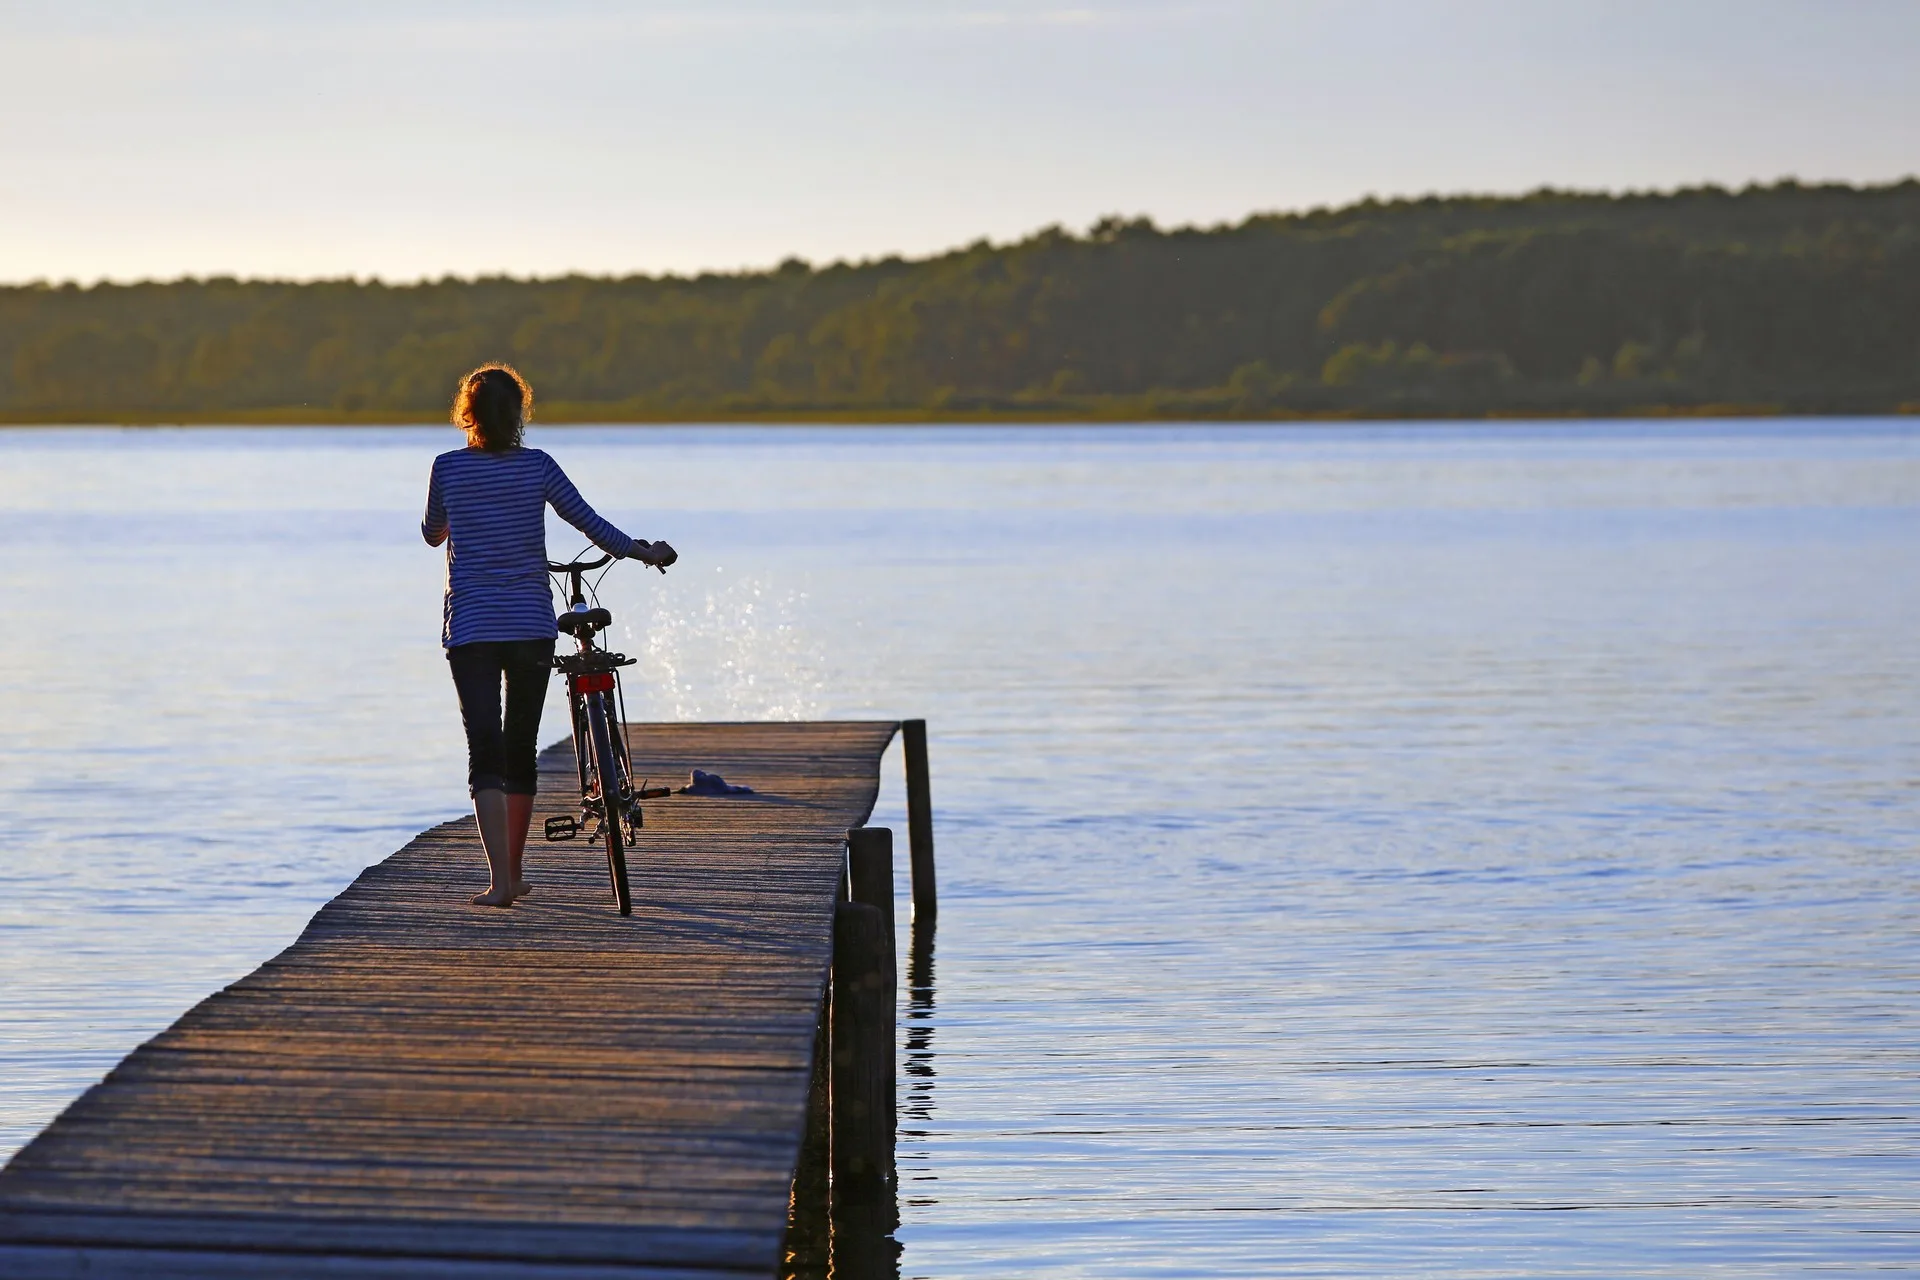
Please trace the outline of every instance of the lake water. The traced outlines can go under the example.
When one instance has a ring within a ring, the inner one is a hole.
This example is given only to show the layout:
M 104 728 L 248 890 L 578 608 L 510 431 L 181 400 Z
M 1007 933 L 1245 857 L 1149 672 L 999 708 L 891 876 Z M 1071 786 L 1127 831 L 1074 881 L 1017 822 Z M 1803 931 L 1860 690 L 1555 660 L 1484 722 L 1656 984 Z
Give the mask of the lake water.
M 943 897 L 934 982 L 902 1027 L 902 1273 L 908 1276 L 1707 1276 L 1920 1269 L 1920 423 L 1784 423 L 1039 429 L 537 429 L 604 514 L 683 550 L 671 576 L 616 571 L 604 591 L 642 664 L 628 690 L 635 718 L 928 717 Z M 458 442 L 450 430 L 29 430 L 0 431 L 0 1151 L 9 1153 L 137 1042 L 283 946 L 358 870 L 464 806 L 462 740 L 437 638 L 441 563 L 415 532 L 430 456 Z M 896 757 L 875 822 L 905 827 Z

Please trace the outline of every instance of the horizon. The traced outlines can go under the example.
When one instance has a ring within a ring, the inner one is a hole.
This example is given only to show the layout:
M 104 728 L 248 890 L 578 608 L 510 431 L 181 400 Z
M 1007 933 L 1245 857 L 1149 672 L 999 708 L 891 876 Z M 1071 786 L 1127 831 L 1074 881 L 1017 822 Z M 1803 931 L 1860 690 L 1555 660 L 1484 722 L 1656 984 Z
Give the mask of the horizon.
M 793 256 L 816 263 L 926 257 L 983 238 L 1003 244 L 1051 224 L 1083 226 L 1116 209 L 1169 226 L 1215 226 L 1261 212 L 1349 205 L 1374 192 L 1522 193 L 1540 187 L 1611 192 L 1775 181 L 1886 183 L 1910 172 L 1920 148 L 1920 88 L 1907 71 L 1920 47 L 1920 9 L 1890 0 L 1693 0 L 1540 6 L 1518 0 L 1293 2 L 1125 0 L 1019 11 L 937 0 L 900 13 L 848 0 L 719 0 L 697 9 L 564 0 L 533 14 L 511 4 L 406 0 L 260 12 L 219 0 L 191 0 L 158 13 L 118 0 L 10 14 L 14 72 L 0 87 L 0 109 L 19 125 L 0 139 L 0 280 L 93 283 L 201 278 L 422 280 L 752 272 Z
M 1911 172 L 1873 183 L 1805 179 L 1791 174 L 1732 187 L 1709 181 L 1659 188 L 1590 189 L 1538 185 L 1512 192 L 1458 190 L 1395 194 L 1368 193 L 1342 204 L 1253 210 L 1240 217 L 1209 223 L 1162 224 L 1146 214 L 1106 213 L 1079 229 L 1056 220 L 999 240 L 984 235 L 915 254 L 884 253 L 816 262 L 792 253 L 773 261 L 735 266 L 656 271 L 640 269 L 522 274 L 507 272 L 396 277 L 356 273 L 315 276 L 251 276 L 226 273 L 136 277 L 0 279 L 0 289 L 47 289 L 160 286 L 225 282 L 272 285 L 342 284 L 404 288 L 424 285 L 493 282 L 534 284 L 576 279 L 599 281 L 691 281 L 706 278 L 748 278 L 773 274 L 793 262 L 812 272 L 866 268 L 891 262 L 924 263 L 983 247 L 994 250 L 1016 247 L 1052 233 L 1086 241 L 1108 220 L 1149 224 L 1160 235 L 1225 233 L 1268 218 L 1281 221 L 1343 216 L 1374 207 L 1391 210 L 1430 202 L 1521 201 L 1552 197 L 1599 200 L 1674 199 L 1703 194 L 1740 195 L 1770 191 L 1840 189 L 1859 191 L 1889 190 L 1920 182 L 1920 167 Z

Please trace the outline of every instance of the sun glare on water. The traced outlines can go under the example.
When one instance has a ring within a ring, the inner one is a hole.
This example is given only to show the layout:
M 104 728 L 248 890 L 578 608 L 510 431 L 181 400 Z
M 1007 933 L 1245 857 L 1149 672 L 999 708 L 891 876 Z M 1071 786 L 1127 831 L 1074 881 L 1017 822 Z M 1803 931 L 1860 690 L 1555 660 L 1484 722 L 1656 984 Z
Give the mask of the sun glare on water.
M 800 720 L 818 716 L 823 709 L 824 661 L 816 639 L 803 622 L 808 597 L 801 591 L 779 588 L 756 576 L 730 576 L 722 565 L 709 574 L 677 582 L 670 578 L 637 613 L 644 620 L 626 625 L 621 635 L 628 652 L 640 660 L 624 687 L 629 713 L 636 720 Z

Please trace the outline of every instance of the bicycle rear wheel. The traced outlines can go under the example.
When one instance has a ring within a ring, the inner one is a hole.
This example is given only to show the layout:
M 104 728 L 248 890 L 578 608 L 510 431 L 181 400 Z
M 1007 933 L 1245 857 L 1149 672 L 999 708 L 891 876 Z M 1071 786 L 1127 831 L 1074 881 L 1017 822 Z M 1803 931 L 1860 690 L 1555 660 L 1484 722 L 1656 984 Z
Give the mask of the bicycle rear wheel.
M 607 693 L 595 692 L 587 695 L 587 718 L 589 723 L 593 761 L 602 807 L 602 834 L 606 849 L 611 885 L 620 916 L 631 915 L 630 889 L 626 862 L 621 805 L 621 772 L 612 737 L 612 721 L 606 703 Z

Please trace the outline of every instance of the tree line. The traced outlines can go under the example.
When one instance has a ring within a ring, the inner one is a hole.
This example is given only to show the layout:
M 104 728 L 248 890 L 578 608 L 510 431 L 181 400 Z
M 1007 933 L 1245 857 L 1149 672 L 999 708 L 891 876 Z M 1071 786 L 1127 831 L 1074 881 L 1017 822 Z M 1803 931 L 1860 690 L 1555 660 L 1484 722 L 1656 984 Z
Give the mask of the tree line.
M 485 360 L 509 360 L 531 379 L 546 420 L 690 420 L 736 418 L 1248 418 L 1701 412 L 1880 412 L 1920 410 L 1920 180 L 1877 186 L 1781 184 L 1620 195 L 1541 190 L 1525 196 L 1373 200 L 1200 230 L 1110 216 L 1080 234 L 1055 226 L 1008 245 L 981 242 L 932 257 L 682 276 L 443 279 L 418 283 L 209 279 L 0 287 L 0 416 L 12 421 L 405 420 L 442 415 L 458 374 Z

